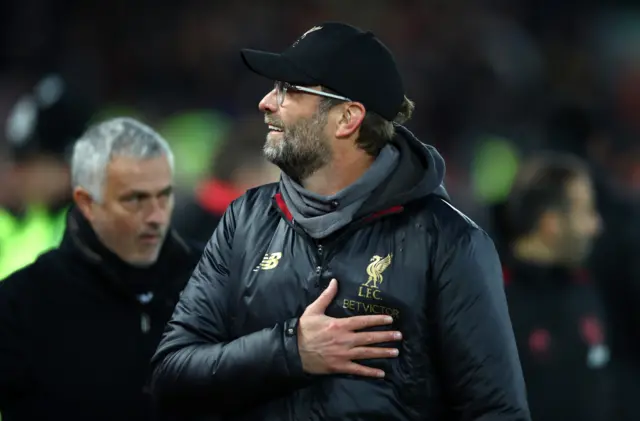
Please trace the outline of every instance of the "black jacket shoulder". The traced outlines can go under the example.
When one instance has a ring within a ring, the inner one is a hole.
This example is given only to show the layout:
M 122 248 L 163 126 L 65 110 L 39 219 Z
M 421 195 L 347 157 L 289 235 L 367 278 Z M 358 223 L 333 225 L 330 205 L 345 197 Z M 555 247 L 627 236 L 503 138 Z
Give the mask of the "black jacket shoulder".
M 248 209 L 259 214 L 264 215 L 273 207 L 272 205 L 274 196 L 279 192 L 279 187 L 278 183 L 270 183 L 247 190 L 244 195 L 237 199 L 232 203 L 231 207 L 235 209 Z
M 476 223 L 446 200 L 437 196 L 432 195 L 424 198 L 420 211 L 424 213 L 424 217 L 428 218 L 435 230 L 443 237 L 447 239 L 455 239 L 471 230 L 479 230 L 484 232 Z

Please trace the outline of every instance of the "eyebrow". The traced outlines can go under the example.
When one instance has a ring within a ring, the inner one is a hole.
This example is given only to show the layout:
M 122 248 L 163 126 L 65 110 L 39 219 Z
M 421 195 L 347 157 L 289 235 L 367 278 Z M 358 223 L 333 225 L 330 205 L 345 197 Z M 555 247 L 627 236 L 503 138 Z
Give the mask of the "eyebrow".
M 134 197 L 138 197 L 144 199 L 148 198 L 152 196 L 156 196 L 157 197 L 171 194 L 174 188 L 173 185 L 169 185 L 156 193 L 156 194 L 147 191 L 133 190 L 128 191 L 118 197 L 121 199 L 125 199 Z

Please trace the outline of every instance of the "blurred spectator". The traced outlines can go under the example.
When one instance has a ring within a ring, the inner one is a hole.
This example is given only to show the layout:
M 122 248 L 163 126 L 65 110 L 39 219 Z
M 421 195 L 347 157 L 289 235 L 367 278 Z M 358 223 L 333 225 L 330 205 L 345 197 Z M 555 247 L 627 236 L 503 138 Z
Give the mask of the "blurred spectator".
M 610 328 L 609 334 L 613 364 L 616 372 L 617 386 L 617 405 L 616 420 L 633 421 L 640 419 L 640 410 L 637 405 L 637 397 L 640 393 L 640 295 L 640 260 L 638 253 L 640 246 L 640 205 L 634 180 L 639 160 L 638 155 L 640 143 L 631 130 L 625 129 L 613 118 L 606 118 L 591 110 L 574 107 L 567 107 L 561 109 L 553 115 L 549 125 L 548 145 L 556 150 L 574 153 L 588 160 L 596 191 L 597 205 L 603 220 L 603 234 L 597 239 L 592 255 L 589 260 L 592 274 L 600 287 Z
M 0 286 L 0 410 L 5 421 L 63 418 L 67 420 L 156 420 L 152 413 L 151 399 L 145 388 L 149 361 L 181 292 L 201 255 L 201 250 L 189 246 L 168 228 L 173 206 L 173 156 L 166 142 L 153 131 L 131 119 L 118 119 L 103 123 L 89 130 L 75 145 L 72 162 L 74 206 L 68 215 L 66 232 L 59 247 L 41 256 L 33 263 L 9 276 Z
M 592 271 L 601 288 L 611 326 L 612 352 L 618 375 L 618 396 L 620 412 L 616 414 L 616 420 L 633 421 L 640 419 L 640 410 L 637 401 L 640 394 L 640 203 L 637 188 L 633 184 L 634 172 L 638 162 L 638 143 L 614 145 L 608 141 L 598 151 L 601 163 L 595 168 L 601 178 L 598 187 L 598 205 L 602 210 L 604 233 L 596 244 L 591 261 Z
M 264 158 L 262 149 L 268 130 L 262 118 L 246 118 L 238 121 L 215 155 L 212 168 L 212 177 L 199 185 L 193 198 L 183 200 L 175 212 L 174 225 L 178 232 L 192 240 L 205 243 L 209 240 L 215 228 L 229 204 L 244 193 L 247 189 L 278 180 L 279 169 Z
M 8 117 L 5 131 L 13 161 L 6 173 L 7 188 L 4 207 L 0 209 L 0 280 L 19 268 L 32 262 L 41 253 L 59 244 L 64 228 L 66 210 L 70 202 L 69 186 L 70 176 L 67 160 L 68 150 L 72 143 L 84 130 L 91 116 L 91 108 L 69 89 L 62 77 L 56 74 L 51 74 L 42 78 L 31 91 L 22 96 L 15 104 Z
M 586 165 L 571 155 L 540 155 L 524 163 L 517 177 L 505 210 L 512 224 L 513 241 L 505 275 L 510 312 L 526 381 L 532 418 L 547 421 L 610 421 L 614 419 L 612 411 L 613 374 L 610 365 L 610 354 L 601 301 L 596 288 L 580 269 L 600 228 L 599 216 L 596 210 L 593 190 Z

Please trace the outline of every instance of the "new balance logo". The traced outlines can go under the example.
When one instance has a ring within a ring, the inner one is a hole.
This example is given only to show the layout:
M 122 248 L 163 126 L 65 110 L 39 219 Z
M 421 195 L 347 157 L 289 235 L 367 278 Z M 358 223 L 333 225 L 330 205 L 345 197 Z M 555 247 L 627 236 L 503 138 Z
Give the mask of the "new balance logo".
M 260 270 L 270 270 L 276 268 L 282 256 L 282 252 L 277 252 L 273 253 L 266 253 L 261 262 L 253 271 L 256 272 Z

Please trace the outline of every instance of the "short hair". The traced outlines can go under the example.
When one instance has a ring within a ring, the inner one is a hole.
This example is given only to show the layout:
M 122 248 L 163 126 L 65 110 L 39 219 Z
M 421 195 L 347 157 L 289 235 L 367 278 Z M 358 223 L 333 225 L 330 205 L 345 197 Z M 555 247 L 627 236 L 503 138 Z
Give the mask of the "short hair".
M 531 158 L 522 165 L 516 177 L 507 201 L 507 214 L 510 238 L 517 239 L 532 233 L 537 227 L 544 213 L 553 210 L 561 212 L 568 211 L 570 204 L 567 187 L 572 181 L 584 177 L 589 177 L 589 171 L 587 165 L 579 157 L 569 154 L 545 152 Z
M 103 190 L 106 177 L 107 167 L 114 157 L 121 156 L 144 160 L 166 155 L 172 170 L 174 166 L 174 159 L 172 151 L 166 141 L 156 132 L 146 125 L 134 119 L 126 117 L 119 117 L 99 123 L 89 128 L 75 143 L 71 163 L 72 188 L 81 187 L 89 192 L 93 199 L 98 202 L 102 201 Z
M 403 124 L 410 120 L 415 109 L 415 103 L 406 96 L 404 96 L 401 108 L 393 121 L 387 120 L 376 113 L 371 111 L 366 111 L 365 115 L 360 127 L 360 134 L 356 142 L 359 147 L 372 156 L 377 156 L 384 146 L 392 140 L 395 134 L 395 130 L 394 123 L 399 124 Z M 323 97 L 320 103 L 320 112 L 325 113 L 334 107 L 345 101 L 333 98 Z M 335 93 L 323 87 L 323 91 L 336 94 Z

